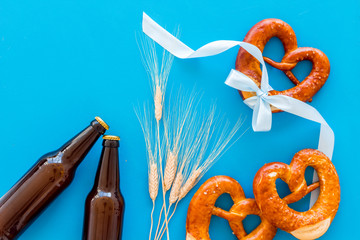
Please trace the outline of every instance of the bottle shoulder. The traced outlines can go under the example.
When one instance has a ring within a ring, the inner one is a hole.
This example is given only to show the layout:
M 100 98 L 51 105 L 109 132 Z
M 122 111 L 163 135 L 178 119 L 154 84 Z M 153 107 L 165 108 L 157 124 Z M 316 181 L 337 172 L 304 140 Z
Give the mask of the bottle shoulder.
M 30 181 L 36 181 L 33 179 L 37 179 L 40 181 L 49 183 L 53 183 L 57 186 L 68 186 L 74 178 L 75 172 L 70 168 L 64 164 L 60 161 L 56 159 L 56 154 L 46 154 L 37 161 L 30 169 L 27 174 L 26 174 L 19 180 L 19 184 L 23 184 Z M 39 186 L 39 183 L 35 184 Z
M 90 192 L 87 197 L 87 201 L 94 201 L 107 199 L 115 201 L 124 202 L 124 200 L 120 190 L 108 191 L 97 188 L 93 188 Z
M 68 161 L 64 161 L 66 157 L 62 151 L 54 151 L 48 153 L 44 155 L 37 161 L 36 165 L 43 167 L 54 168 L 62 169 L 63 173 L 65 174 L 73 177 L 73 175 L 76 169 L 76 165 L 71 164 L 70 165 Z

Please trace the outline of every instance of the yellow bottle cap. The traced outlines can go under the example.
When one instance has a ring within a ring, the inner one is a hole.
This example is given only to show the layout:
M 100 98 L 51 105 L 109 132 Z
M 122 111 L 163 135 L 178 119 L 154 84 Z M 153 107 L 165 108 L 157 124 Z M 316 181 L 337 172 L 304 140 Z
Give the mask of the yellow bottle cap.
M 104 135 L 103 138 L 105 140 L 114 140 L 119 141 L 120 139 L 120 137 L 112 135 Z
M 106 130 L 109 130 L 109 126 L 104 122 L 106 121 L 103 121 L 100 117 L 96 116 L 95 119 L 95 120 L 99 122 L 101 126 L 102 125 Z

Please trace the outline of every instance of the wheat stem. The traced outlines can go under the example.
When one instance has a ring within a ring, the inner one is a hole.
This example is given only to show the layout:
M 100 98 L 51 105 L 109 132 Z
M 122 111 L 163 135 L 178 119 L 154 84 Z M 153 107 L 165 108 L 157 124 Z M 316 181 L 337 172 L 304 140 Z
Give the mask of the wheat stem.
M 162 185 L 163 201 L 164 217 L 166 224 L 166 226 L 168 226 L 167 217 L 166 205 L 165 192 L 164 180 L 164 176 L 162 168 L 162 159 L 160 143 L 160 124 L 158 119 L 157 121 L 157 136 L 159 152 L 159 156 L 160 170 L 160 176 Z M 168 240 L 170 239 L 169 236 L 169 231 L 167 228 L 167 234 Z M 161 216 L 160 217 L 161 219 Z
M 151 240 L 152 233 L 153 223 L 153 215 L 155 207 L 155 200 L 151 201 L 153 202 L 153 205 L 151 213 L 151 223 L 149 236 L 149 240 Z
M 162 117 L 162 107 L 163 109 L 162 102 L 163 96 L 161 89 L 159 85 L 156 85 L 156 87 L 154 99 L 155 113 L 155 117 L 157 121 L 160 121 Z
M 156 230 L 154 239 L 157 239 L 159 232 L 159 228 L 161 223 L 162 213 L 164 209 L 164 205 L 163 205 L 160 212 L 158 221 L 157 225 L 157 229 Z
M 173 211 L 168 220 L 169 223 L 172 218 L 177 208 L 179 201 L 177 201 L 173 210 Z M 160 236 L 161 237 L 157 239 L 160 240 L 165 232 L 165 229 L 163 229 L 164 227 L 164 222 L 163 222 L 160 232 L 162 232 Z M 169 206 L 169 212 L 170 210 L 170 209 L 172 205 Z

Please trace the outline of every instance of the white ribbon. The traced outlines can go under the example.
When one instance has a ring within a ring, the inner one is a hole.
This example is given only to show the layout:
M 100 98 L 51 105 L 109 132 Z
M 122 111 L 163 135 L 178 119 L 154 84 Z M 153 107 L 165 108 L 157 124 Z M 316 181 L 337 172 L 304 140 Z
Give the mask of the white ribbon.
M 236 89 L 243 91 L 255 92 L 256 96 L 251 97 L 243 101 L 253 110 L 252 126 L 254 131 L 270 131 L 272 123 L 272 113 L 270 105 L 282 110 L 312 121 L 317 122 L 321 124 L 318 150 L 324 153 L 331 159 L 334 147 L 334 134 L 332 130 L 318 111 L 310 105 L 298 100 L 287 96 L 279 95 L 268 96 L 268 92 L 272 89 L 269 83 L 267 70 L 263 59 L 262 52 L 255 46 L 246 42 L 221 40 L 212 42 L 207 44 L 195 51 L 190 48 L 168 32 L 154 21 L 147 15 L 143 12 L 143 32 L 175 56 L 182 59 L 191 58 L 197 58 L 211 56 L 219 54 L 233 47 L 238 46 L 242 47 L 259 61 L 262 66 L 262 70 L 261 87 L 259 88 L 249 77 L 242 73 L 233 69 L 231 71 L 225 82 L 228 85 Z M 314 205 L 319 193 L 319 189 L 311 193 L 310 206 Z M 318 180 L 316 172 L 314 172 L 313 182 Z

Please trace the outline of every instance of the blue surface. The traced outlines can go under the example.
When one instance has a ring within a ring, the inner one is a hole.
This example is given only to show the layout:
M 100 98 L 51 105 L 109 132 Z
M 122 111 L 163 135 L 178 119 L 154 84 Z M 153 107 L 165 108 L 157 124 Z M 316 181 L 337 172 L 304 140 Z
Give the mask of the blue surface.
M 358 225 L 360 195 L 358 185 L 359 157 L 357 153 L 359 132 L 358 122 L 359 114 L 357 85 L 359 81 L 356 64 L 360 51 L 360 2 L 356 0 L 334 1 L 202 1 L 178 0 L 136 1 L 132 0 L 112 1 L 43 1 L 25 1 L 3 0 L 0 4 L 0 121 L 2 127 L 2 136 L 0 140 L 0 195 L 4 194 L 33 164 L 41 155 L 57 148 L 83 128 L 97 115 L 105 119 L 111 127 L 109 133 L 121 135 L 121 187 L 126 203 L 126 209 L 123 239 L 146 239 L 148 235 L 151 205 L 147 188 L 147 173 L 144 140 L 132 106 L 151 98 L 147 76 L 143 68 L 134 34 L 140 32 L 142 11 L 146 12 L 159 23 L 171 30 L 180 24 L 182 41 L 195 49 L 213 40 L 242 40 L 249 29 L 260 20 L 272 17 L 283 19 L 291 25 L 296 32 L 299 46 L 316 47 L 326 53 L 331 63 L 331 74 L 326 84 L 310 103 L 319 110 L 335 132 L 336 140 L 333 161 L 340 177 L 342 192 L 342 200 L 338 213 L 324 239 L 356 238 Z M 304 148 L 317 148 L 319 125 L 285 113 L 274 114 L 272 131 L 267 133 L 255 133 L 250 130 L 219 161 L 204 177 L 200 184 L 213 175 L 227 175 L 235 178 L 243 187 L 247 196 L 252 197 L 252 180 L 257 170 L 266 162 L 279 161 L 289 163 L 294 153 Z M 84 201 L 92 186 L 101 149 L 99 140 L 80 166 L 73 182 L 18 239 L 81 239 Z M 234 66 L 237 48 L 212 58 L 189 60 L 175 60 L 168 86 L 176 89 L 181 85 L 189 90 L 195 85 L 204 92 L 203 102 L 209 103 L 216 98 L 219 109 L 234 123 L 240 114 L 247 117 L 243 131 L 251 124 L 251 110 L 243 104 L 237 92 L 224 84 L 225 77 Z M 181 204 L 170 226 L 172 239 L 184 239 L 186 212 L 193 190 Z M 214 217 L 211 223 L 211 239 L 235 239 L 225 220 Z M 292 85 L 280 71 L 270 68 L 269 73 L 272 85 L 278 89 L 285 89 Z M 274 39 L 267 45 L 264 55 L 280 60 L 284 50 L 279 40 Z M 295 70 L 295 75 L 304 78 L 310 70 L 311 64 L 301 63 Z M 245 223 L 247 229 L 253 228 L 258 221 L 257 217 L 250 217 Z M 219 205 L 228 208 L 231 203 L 226 195 L 219 200 Z M 293 239 L 289 234 L 279 231 L 275 239 Z M 306 206 L 308 198 L 300 203 L 300 208 Z

